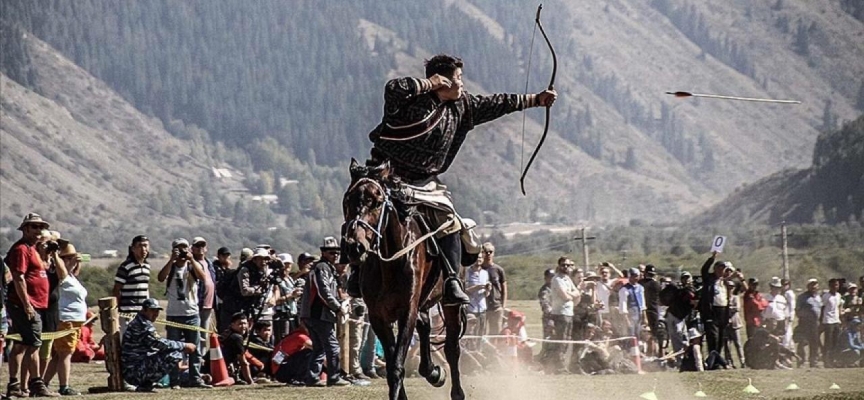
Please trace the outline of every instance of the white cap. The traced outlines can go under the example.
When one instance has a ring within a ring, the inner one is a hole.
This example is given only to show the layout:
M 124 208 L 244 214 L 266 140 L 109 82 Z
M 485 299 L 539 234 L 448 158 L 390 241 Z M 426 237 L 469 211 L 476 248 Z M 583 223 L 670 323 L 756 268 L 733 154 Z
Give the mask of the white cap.
M 184 238 L 177 238 L 179 239 L 175 239 L 172 243 L 172 248 L 174 248 L 182 245 L 183 246 L 189 247 L 189 242 Z
M 260 248 L 256 248 L 251 258 L 261 257 L 268 258 L 271 256 L 267 250 L 268 249 Z
M 277 255 L 277 257 L 283 264 L 288 263 L 294 263 L 292 255 L 288 253 L 281 253 Z
M 193 246 L 199 243 L 203 243 L 202 242 L 206 244 L 208 242 L 203 237 L 197 236 L 199 237 L 194 237 L 191 243 L 192 243 Z

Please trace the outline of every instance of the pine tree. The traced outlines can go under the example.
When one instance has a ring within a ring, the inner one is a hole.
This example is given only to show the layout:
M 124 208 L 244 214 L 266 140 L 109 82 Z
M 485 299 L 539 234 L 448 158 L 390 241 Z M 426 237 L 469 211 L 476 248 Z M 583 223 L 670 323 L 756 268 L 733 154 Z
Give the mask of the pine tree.
M 794 41 L 793 46 L 794 51 L 800 55 L 805 56 L 810 56 L 809 48 L 809 44 L 810 40 L 809 35 L 809 31 L 803 22 L 799 21 Z
M 862 80 L 861 84 L 860 84 L 856 101 L 856 106 L 858 110 L 864 112 L 864 80 Z

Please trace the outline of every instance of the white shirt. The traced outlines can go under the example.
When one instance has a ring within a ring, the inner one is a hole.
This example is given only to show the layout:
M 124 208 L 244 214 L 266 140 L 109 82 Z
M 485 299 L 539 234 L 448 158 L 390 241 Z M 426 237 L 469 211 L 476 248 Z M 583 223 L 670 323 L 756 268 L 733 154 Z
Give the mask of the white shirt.
M 715 293 L 712 305 L 718 307 L 726 307 L 729 305 L 728 300 L 728 293 L 726 285 L 725 280 L 721 278 L 716 280 L 715 287 Z
M 572 299 L 568 298 L 565 294 L 574 294 L 578 295 L 577 289 L 571 279 L 568 275 L 559 273 L 554 276 L 550 285 L 551 289 L 551 305 L 552 307 L 551 314 L 555 315 L 572 316 L 574 315 L 574 304 Z
M 840 307 L 842 300 L 841 296 L 839 292 L 832 294 L 829 292 L 825 292 L 822 296 L 823 309 L 822 322 L 824 324 L 840 324 Z
M 788 316 L 789 310 L 790 308 L 787 300 L 784 294 L 773 295 L 769 293 L 764 297 L 768 301 L 768 305 L 762 315 L 764 319 L 769 319 L 777 321 L 784 321 Z
M 794 310 L 795 300 L 796 296 L 793 290 L 789 289 L 784 294 L 785 297 L 789 306 L 787 311 L 788 311 L 787 317 L 790 321 L 794 320 Z
M 603 308 L 598 311 L 601 314 L 605 314 L 609 313 L 609 300 L 612 289 L 611 288 L 612 281 L 606 282 L 598 281 L 596 287 L 596 296 L 599 301 L 603 304 Z
M 87 308 L 86 299 L 88 292 L 79 281 L 77 278 L 69 274 L 64 280 L 59 283 L 59 319 L 63 322 L 82 322 L 86 321 L 86 316 Z

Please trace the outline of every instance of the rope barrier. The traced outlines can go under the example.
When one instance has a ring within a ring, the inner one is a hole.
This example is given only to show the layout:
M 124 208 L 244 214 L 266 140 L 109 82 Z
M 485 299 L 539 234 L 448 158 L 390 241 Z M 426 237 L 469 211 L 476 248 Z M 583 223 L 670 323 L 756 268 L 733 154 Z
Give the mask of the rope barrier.
M 167 320 L 162 318 L 159 318 L 153 323 L 181 329 L 195 331 L 208 334 L 219 334 L 218 332 L 195 325 L 184 324 Z M 275 349 L 249 342 L 248 344 L 248 348 L 268 351 L 272 351 Z M 120 313 L 119 316 L 127 319 L 133 319 L 136 314 L 124 313 Z
M 73 328 L 61 331 L 53 332 L 42 332 L 40 336 L 41 340 L 53 340 L 65 337 L 75 333 L 81 329 L 81 327 Z M 22 338 L 20 334 L 15 333 L 5 336 L 5 339 L 11 341 L 16 341 L 20 342 Z M 98 318 L 98 316 L 94 316 L 89 319 L 85 321 L 82 325 L 86 325 L 92 322 Z

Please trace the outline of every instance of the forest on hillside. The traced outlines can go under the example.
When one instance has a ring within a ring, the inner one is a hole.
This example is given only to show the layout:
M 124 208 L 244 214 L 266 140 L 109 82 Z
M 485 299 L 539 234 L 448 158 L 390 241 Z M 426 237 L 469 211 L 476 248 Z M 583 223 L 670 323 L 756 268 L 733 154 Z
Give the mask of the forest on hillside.
M 364 0 L 352 2 L 263 0 L 249 3 L 229 0 L 167 0 L 143 2 L 36 0 L 6 0 L 2 2 L 3 74 L 39 93 L 39 75 L 30 63 L 25 36 L 37 36 L 110 87 L 145 114 L 157 117 L 171 134 L 194 143 L 206 143 L 209 165 L 229 165 L 243 174 L 243 186 L 252 194 L 275 194 L 281 200 L 273 206 L 230 197 L 213 190 L 214 181 L 202 178 L 189 192 L 158 186 L 142 197 L 145 218 L 197 223 L 204 232 L 227 241 L 270 240 L 296 246 L 313 243 L 338 229 L 340 210 L 336 206 L 347 182 L 345 166 L 350 157 L 364 158 L 369 150 L 368 133 L 380 119 L 383 83 L 390 74 L 406 69 L 396 57 L 406 55 L 421 60 L 429 50 L 464 55 L 471 80 L 483 88 L 522 92 L 532 56 L 530 89 L 546 87 L 552 59 L 538 38 L 530 55 L 534 8 L 518 1 L 482 0 L 470 2 L 503 28 L 503 39 L 494 30 L 452 6 L 430 7 L 426 3 Z M 559 28 L 556 47 L 567 71 L 559 73 L 558 89 L 563 93 L 582 91 L 596 101 L 563 101 L 550 125 L 568 142 L 603 165 L 632 172 L 646 167 L 644 148 L 631 144 L 615 149 L 622 132 L 610 131 L 606 119 L 616 119 L 660 145 L 691 180 L 700 181 L 719 167 L 710 132 L 693 129 L 693 121 L 672 105 L 650 101 L 617 71 L 595 67 L 599 62 L 584 41 L 568 39 L 566 28 L 579 26 L 578 18 L 562 11 L 568 3 L 554 0 L 545 6 L 544 25 Z M 768 86 L 769 67 L 759 64 L 751 47 L 707 22 L 708 17 L 691 1 L 652 0 L 648 6 L 702 51 L 697 60 L 715 59 L 750 80 Z M 447 177 L 464 213 L 488 224 L 528 217 L 555 223 L 594 219 L 592 202 L 569 209 L 550 207 L 545 199 L 527 199 L 520 209 L 510 198 L 492 198 L 465 177 Z M 826 27 L 810 20 L 785 18 L 788 7 L 780 0 L 773 5 L 772 23 L 791 49 L 804 57 L 817 50 Z M 829 101 L 818 124 L 826 132 L 841 124 Z M 86 244 L 123 243 L 109 233 L 84 232 Z M 520 164 L 517 143 L 509 139 L 503 159 L 513 166 Z M 861 9 L 855 1 L 842 0 L 842 10 L 860 20 Z M 364 36 L 357 27 L 362 19 L 384 34 Z M 173 226 L 151 228 L 166 235 L 186 234 Z M 858 106 L 864 111 L 864 81 L 848 83 L 859 87 Z M 87 224 L 87 217 L 63 216 L 72 223 Z M 13 208 L 16 217 L 4 216 L 3 226 L 15 224 L 19 213 Z M 606 5 L 604 12 L 611 13 L 614 5 Z M 277 230 L 261 232 L 263 225 Z M 408 67 L 419 73 L 420 65 Z

